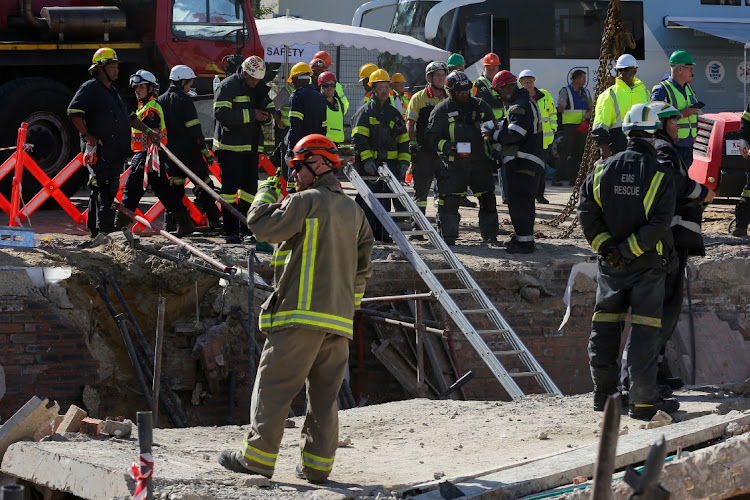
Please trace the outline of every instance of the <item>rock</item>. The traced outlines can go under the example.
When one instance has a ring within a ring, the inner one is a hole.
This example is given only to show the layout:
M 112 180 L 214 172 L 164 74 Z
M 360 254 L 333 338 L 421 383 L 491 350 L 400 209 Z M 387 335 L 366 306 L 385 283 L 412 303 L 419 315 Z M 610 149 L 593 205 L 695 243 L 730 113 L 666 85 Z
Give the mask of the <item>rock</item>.
M 629 431 L 629 429 L 627 425 L 625 426 L 623 426 L 623 427 L 618 433 L 619 436 L 627 435 Z
M 349 500 L 355 497 L 348 494 L 344 493 L 340 491 L 324 489 L 319 489 L 317 490 L 307 491 L 303 494 L 296 497 L 298 499 L 303 500 Z
M 573 484 L 578 485 L 578 484 L 582 484 L 588 481 L 588 480 L 587 476 L 576 476 L 573 480 Z
M 547 440 L 548 438 L 548 434 L 546 431 L 542 431 L 537 435 L 537 439 L 542 440 Z
M 74 307 L 68 296 L 66 288 L 58 283 L 50 283 L 47 287 L 47 298 L 52 304 L 61 309 L 73 309 Z
M 195 386 L 192 392 L 191 399 L 191 403 L 194 407 L 200 404 L 203 391 L 202 385 L 199 381 Z
M 548 291 L 545 286 L 541 281 L 534 277 L 524 273 L 520 273 L 517 277 L 518 284 L 521 289 L 528 287 L 536 288 L 542 293 L 548 296 L 554 295 Z
M 99 395 L 97 391 L 90 385 L 84 386 L 82 399 L 85 407 L 89 416 L 94 416 L 99 415 L 99 410 L 101 403 Z
M 665 412 L 660 410 L 653 416 L 651 421 L 646 424 L 646 429 L 651 429 L 660 427 L 668 425 L 674 422 L 671 416 Z
M 346 438 L 342 440 L 339 440 L 338 447 L 346 447 L 350 445 L 351 445 L 352 442 L 350 438 Z
M 597 288 L 597 284 L 596 281 L 584 273 L 577 273 L 574 279 L 573 288 L 574 291 L 583 293 L 590 292 L 596 292 Z
M 519 293 L 522 298 L 528 302 L 533 304 L 537 302 L 541 294 L 540 290 L 536 288 L 529 286 L 525 286 L 527 287 L 522 288 Z
M 731 422 L 726 426 L 725 433 L 728 436 L 734 436 L 738 435 L 742 433 L 742 431 L 739 425 L 735 422 Z
M 439 479 L 443 477 L 445 477 L 445 473 L 441 471 L 437 472 L 436 471 L 433 475 L 434 479 Z
M 251 487 L 253 486 L 262 487 L 266 487 L 270 486 L 270 480 L 264 476 L 260 475 L 248 475 L 236 481 L 237 486 Z

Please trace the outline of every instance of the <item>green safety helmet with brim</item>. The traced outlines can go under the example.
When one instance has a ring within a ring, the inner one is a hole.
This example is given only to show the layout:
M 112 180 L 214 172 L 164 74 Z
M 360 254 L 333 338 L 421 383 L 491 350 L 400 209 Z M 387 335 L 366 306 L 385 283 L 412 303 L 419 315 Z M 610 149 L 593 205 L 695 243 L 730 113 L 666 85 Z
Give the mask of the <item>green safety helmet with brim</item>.
M 94 71 L 97 67 L 105 65 L 111 62 L 119 62 L 116 52 L 112 48 L 106 47 L 102 47 L 95 52 L 92 58 L 92 63 L 88 71 L 93 74 Z
M 654 101 L 647 103 L 647 107 L 656 112 L 657 116 L 661 120 L 673 118 L 681 118 L 681 114 L 678 110 L 668 103 L 663 101 Z
M 669 59 L 669 63 L 671 66 L 682 65 L 694 65 L 694 63 L 691 55 L 688 51 L 684 50 L 675 50 L 671 55 Z
M 455 68 L 461 66 L 465 66 L 465 60 L 462 55 L 457 53 L 452 53 L 448 58 L 446 62 L 448 68 Z
M 640 131 L 653 134 L 658 130 L 662 128 L 662 124 L 657 114 L 656 110 L 643 103 L 639 103 L 632 106 L 625 116 L 622 125 L 623 132 L 627 135 L 634 131 Z

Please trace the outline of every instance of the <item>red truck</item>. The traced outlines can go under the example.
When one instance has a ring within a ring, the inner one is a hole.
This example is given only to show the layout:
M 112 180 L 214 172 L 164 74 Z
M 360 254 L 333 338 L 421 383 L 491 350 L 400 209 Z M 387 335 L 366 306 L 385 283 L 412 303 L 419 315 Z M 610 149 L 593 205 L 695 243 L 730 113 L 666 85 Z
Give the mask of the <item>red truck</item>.
M 132 98 L 132 93 L 127 87 L 129 76 L 142 67 L 152 71 L 163 85 L 168 85 L 169 68 L 182 63 L 192 68 L 198 77 L 194 88 L 200 93 L 212 93 L 211 83 L 215 75 L 224 76 L 250 55 L 264 55 L 249 0 L 1 0 L 0 5 L 0 132 L 0 147 L 14 145 L 18 127 L 23 120 L 29 124 L 28 141 L 34 145 L 32 157 L 51 178 L 79 152 L 78 136 L 66 114 L 67 105 L 80 84 L 91 77 L 87 72 L 93 53 L 100 47 L 113 47 L 120 61 L 120 76 L 116 84 L 125 97 Z M 37 190 L 24 180 L 24 197 L 33 195 Z M 4 179 L 3 186 L 6 190 L 10 179 Z M 0 158 L 0 163 L 7 157 L 7 153 Z
M 743 191 L 749 162 L 742 157 L 740 150 L 740 120 L 743 113 L 729 112 L 723 112 L 701 115 L 698 119 L 698 135 L 695 140 L 693 152 L 693 161 L 689 173 L 691 178 L 717 191 L 723 202 L 737 202 L 726 199 L 739 197 Z

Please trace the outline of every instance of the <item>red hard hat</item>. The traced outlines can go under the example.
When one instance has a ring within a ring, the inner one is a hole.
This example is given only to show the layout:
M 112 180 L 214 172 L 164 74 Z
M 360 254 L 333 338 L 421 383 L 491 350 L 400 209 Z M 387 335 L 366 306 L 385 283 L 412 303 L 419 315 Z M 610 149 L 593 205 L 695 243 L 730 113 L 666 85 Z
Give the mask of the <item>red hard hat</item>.
M 517 82 L 517 77 L 507 70 L 502 70 L 495 75 L 492 82 L 492 86 L 495 91 L 504 86 L 508 84 Z
M 327 66 L 323 60 L 319 58 L 314 58 L 310 63 L 310 68 L 314 71 L 323 71 L 327 70 Z
M 494 53 L 489 53 L 484 56 L 483 61 L 483 65 L 486 66 L 498 66 L 501 64 L 498 55 Z
M 320 59 L 324 61 L 327 67 L 329 67 L 332 65 L 332 61 L 330 55 L 325 51 L 321 50 L 314 54 L 314 59 Z
M 323 83 L 330 82 L 337 82 L 336 76 L 331 72 L 329 71 L 325 71 L 318 76 L 318 85 L 322 85 Z
M 340 164 L 340 160 L 337 147 L 329 138 L 321 134 L 310 134 L 299 140 L 292 150 L 293 155 L 289 162 L 291 166 L 295 166 L 297 162 L 305 161 L 312 156 L 318 154 L 322 156 L 332 163 L 331 167 L 335 168 Z

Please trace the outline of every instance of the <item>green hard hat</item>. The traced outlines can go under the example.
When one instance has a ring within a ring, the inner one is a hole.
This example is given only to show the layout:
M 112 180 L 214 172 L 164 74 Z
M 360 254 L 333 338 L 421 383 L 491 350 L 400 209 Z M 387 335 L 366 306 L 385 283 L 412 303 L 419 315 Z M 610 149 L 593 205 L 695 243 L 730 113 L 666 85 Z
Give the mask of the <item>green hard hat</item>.
M 452 53 L 447 60 L 447 66 L 450 67 L 465 66 L 465 61 L 463 56 L 459 54 L 455 53 Z
M 671 55 L 669 59 L 669 65 L 694 65 L 694 63 L 691 55 L 688 51 L 682 50 L 675 50 Z

